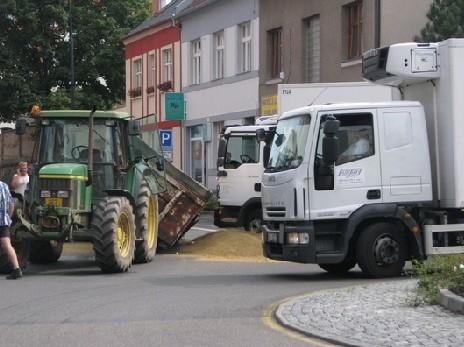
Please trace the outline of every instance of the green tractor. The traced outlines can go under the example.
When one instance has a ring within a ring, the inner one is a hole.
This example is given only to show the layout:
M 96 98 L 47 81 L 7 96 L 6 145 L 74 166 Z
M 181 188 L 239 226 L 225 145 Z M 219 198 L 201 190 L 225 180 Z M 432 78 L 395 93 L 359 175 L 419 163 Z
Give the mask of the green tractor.
M 140 127 L 137 120 L 131 120 L 126 113 L 94 111 L 41 111 L 33 122 L 37 125 L 33 138 L 33 163 L 28 190 L 16 209 L 12 229 L 12 240 L 21 260 L 28 259 L 36 263 L 53 263 L 61 257 L 64 241 L 92 241 L 96 262 L 103 272 L 110 273 L 126 272 L 132 264 L 149 262 L 154 258 L 157 248 L 159 215 L 158 195 L 166 191 L 167 185 L 164 172 L 164 161 L 157 130 L 153 132 L 155 145 L 151 148 L 140 138 Z M 23 135 L 28 125 L 25 119 L 19 119 L 16 124 L 16 134 Z M 6 257 L 0 254 L 0 268 L 6 266 Z

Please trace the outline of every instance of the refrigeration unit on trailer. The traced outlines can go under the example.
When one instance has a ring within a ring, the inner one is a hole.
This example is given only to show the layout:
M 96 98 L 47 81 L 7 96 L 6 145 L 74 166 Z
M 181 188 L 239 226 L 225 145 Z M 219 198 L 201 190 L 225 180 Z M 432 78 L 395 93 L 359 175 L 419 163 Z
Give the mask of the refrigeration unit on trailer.
M 308 263 L 316 263 L 329 272 L 347 272 L 357 263 L 366 275 L 376 277 L 396 276 L 401 273 L 407 259 L 425 259 L 429 254 L 464 253 L 464 138 L 460 133 L 463 128 L 464 118 L 460 113 L 464 106 L 464 79 L 455 77 L 464 75 L 464 39 L 451 39 L 443 42 L 427 44 L 413 43 L 397 44 L 366 52 L 363 57 L 363 76 L 373 82 L 397 87 L 407 101 L 397 101 L 378 103 L 352 103 L 328 105 L 315 105 L 284 113 L 279 119 L 270 150 L 270 159 L 262 178 L 262 189 L 264 254 L 271 259 Z

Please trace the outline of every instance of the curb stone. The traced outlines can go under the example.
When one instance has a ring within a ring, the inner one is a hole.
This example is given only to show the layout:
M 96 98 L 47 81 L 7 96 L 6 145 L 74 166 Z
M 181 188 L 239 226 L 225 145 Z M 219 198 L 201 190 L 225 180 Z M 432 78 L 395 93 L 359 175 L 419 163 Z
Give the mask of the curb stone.
M 455 312 L 459 313 L 464 314 L 464 298 L 455 294 L 452 292 L 446 289 L 441 289 L 440 292 L 439 301 L 440 305 L 449 310 Z
M 401 280 L 319 291 L 287 300 L 280 304 L 275 312 L 275 318 L 279 324 L 310 337 L 316 337 L 338 345 L 375 347 L 379 346 L 400 347 L 410 346 L 433 347 L 441 346 L 454 347 L 464 346 L 464 316 L 444 309 L 439 305 L 427 305 L 413 306 L 407 302 L 414 294 L 417 284 L 417 280 Z

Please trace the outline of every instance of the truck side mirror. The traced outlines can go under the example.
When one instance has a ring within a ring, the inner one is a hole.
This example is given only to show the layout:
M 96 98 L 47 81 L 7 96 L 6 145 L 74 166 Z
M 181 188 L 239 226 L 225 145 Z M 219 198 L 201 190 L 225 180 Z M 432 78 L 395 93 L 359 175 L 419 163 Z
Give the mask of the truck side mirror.
M 227 143 L 225 138 L 221 138 L 219 142 L 218 150 L 217 167 L 217 168 L 222 167 L 224 166 L 226 153 L 226 143 Z
M 26 119 L 22 118 L 20 118 L 16 120 L 15 127 L 15 132 L 17 135 L 21 135 L 25 134 L 27 125 Z
M 256 132 L 256 138 L 257 142 L 261 142 L 266 141 L 266 131 L 263 129 L 257 129 Z
M 128 123 L 128 135 L 131 136 L 137 136 L 141 134 L 140 124 L 138 120 L 129 120 Z
M 337 135 L 340 124 L 340 122 L 334 118 L 330 118 L 325 122 L 323 131 L 325 136 L 322 140 L 322 158 L 325 163 L 329 165 L 333 164 L 337 161 L 339 153 L 338 154 L 339 141 Z

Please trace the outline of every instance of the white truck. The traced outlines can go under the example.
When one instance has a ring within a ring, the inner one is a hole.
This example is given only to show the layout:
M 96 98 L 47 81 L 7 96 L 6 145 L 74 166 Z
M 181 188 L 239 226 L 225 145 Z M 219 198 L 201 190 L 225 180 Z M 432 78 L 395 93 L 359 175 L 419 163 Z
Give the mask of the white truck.
M 256 130 L 261 129 L 268 131 L 276 125 L 278 116 L 284 112 L 295 108 L 315 103 L 319 104 L 350 101 L 369 102 L 394 100 L 400 97 L 398 89 L 365 82 L 350 82 L 344 83 L 278 84 L 277 102 L 278 106 L 278 115 L 258 117 L 255 125 L 237 126 L 226 127 L 222 133 L 218 154 L 217 192 L 219 204 L 219 208 L 215 210 L 214 222 L 218 227 L 233 226 L 243 226 L 246 230 L 259 231 L 262 221 L 261 192 L 261 178 L 268 155 L 263 151 L 264 145 L 256 142 Z
M 378 103 L 351 103 L 303 107 L 283 114 L 279 119 L 270 150 L 270 159 L 262 178 L 263 229 L 263 250 L 267 258 L 305 263 L 316 263 L 325 270 L 336 273 L 347 272 L 357 264 L 366 275 L 373 277 L 398 276 L 408 259 L 423 259 L 432 254 L 464 253 L 464 225 L 464 120 L 463 111 L 464 72 L 464 39 L 450 39 L 440 43 L 412 43 L 396 44 L 366 52 L 363 57 L 363 76 L 372 82 L 398 87 L 404 100 Z M 264 134 L 258 130 L 257 137 L 264 141 Z

